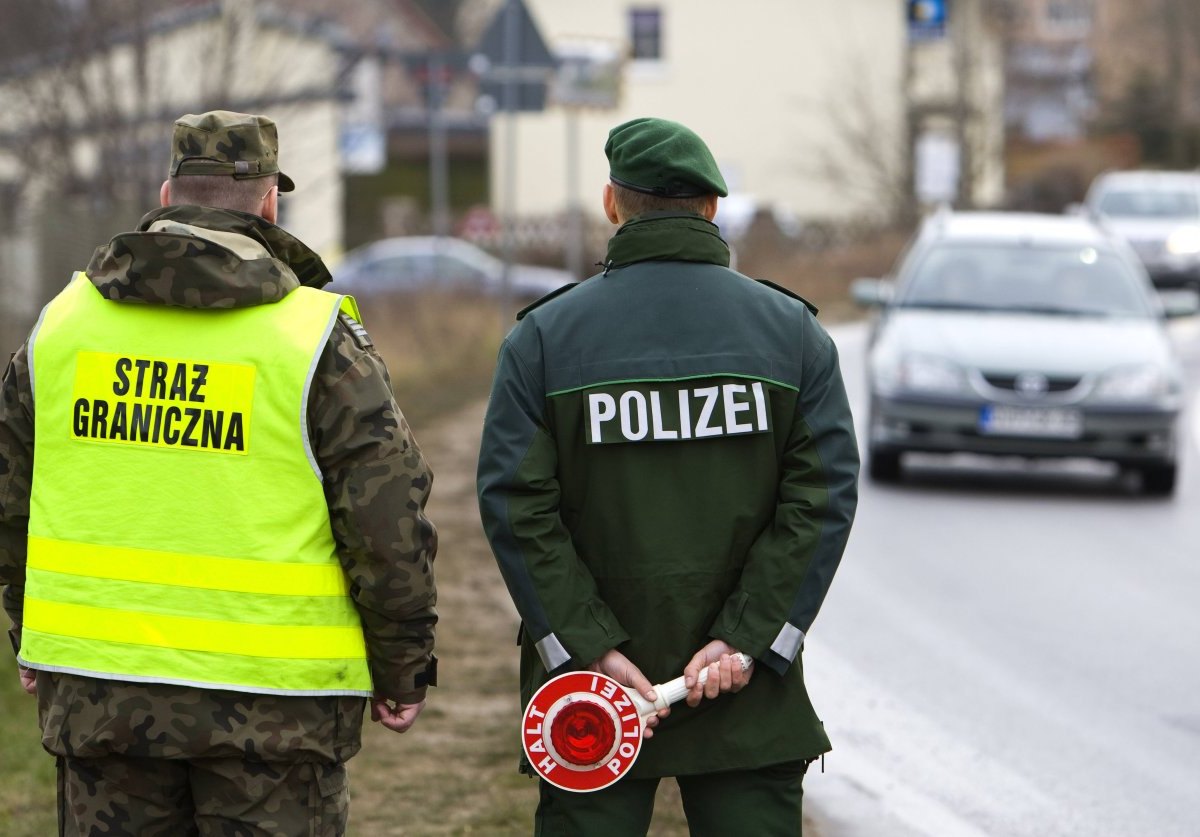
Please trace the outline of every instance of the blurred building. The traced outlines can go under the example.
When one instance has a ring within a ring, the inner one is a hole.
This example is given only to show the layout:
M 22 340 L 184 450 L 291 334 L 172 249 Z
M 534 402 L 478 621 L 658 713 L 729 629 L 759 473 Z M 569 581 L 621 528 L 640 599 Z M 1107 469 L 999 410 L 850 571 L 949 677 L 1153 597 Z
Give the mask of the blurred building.
M 1137 136 L 1147 164 L 1180 169 L 1200 165 L 1200 4 L 1192 0 L 1159 0 L 1150 4 L 1133 4 L 1119 0 L 1095 0 L 1093 43 L 1096 57 L 1095 85 L 1102 108 L 1101 127 L 1129 131 Z
M 1004 111 L 1005 89 L 1002 4 L 992 0 L 909 0 L 909 47 L 906 77 L 908 130 L 913 160 L 913 189 L 919 205 L 948 204 L 964 209 L 997 207 L 1004 201 Z
M 982 0 L 960 0 L 950 30 L 909 50 L 904 3 L 887 0 L 849 0 L 835 4 L 794 3 L 787 0 L 669 0 L 626 2 L 583 0 L 525 0 L 552 50 L 577 52 L 581 44 L 612 45 L 627 58 L 615 107 L 557 107 L 553 95 L 547 111 L 517 115 L 515 131 L 516 214 L 552 214 L 565 210 L 573 181 L 582 184 L 585 208 L 599 214 L 599 189 L 608 174 L 603 149 L 608 128 L 630 118 L 652 115 L 678 120 L 695 129 L 709 143 L 731 189 L 731 203 L 778 207 L 802 220 L 832 221 L 893 216 L 911 197 L 914 163 L 907 153 L 913 140 L 932 148 L 930 138 L 948 138 L 938 148 L 956 147 L 950 155 L 926 154 L 938 165 L 969 165 L 961 199 L 967 204 L 991 205 L 1002 197 L 1002 57 L 984 20 Z M 492 148 L 492 197 L 503 195 L 509 135 L 501 117 L 494 126 Z M 500 0 L 480 1 L 494 10 Z
M 157 205 L 158 189 L 167 171 L 170 124 L 180 114 L 218 108 L 270 114 L 279 125 L 281 166 L 298 185 L 280 201 L 280 223 L 334 263 L 347 248 L 385 236 L 427 231 L 435 199 L 431 160 L 441 148 L 444 202 L 460 211 L 487 201 L 488 116 L 477 111 L 478 85 L 453 34 L 451 15 L 435 15 L 415 0 L 361 0 L 332 7 L 323 0 L 179 0 L 170 4 L 131 0 L 69 5 L 73 15 L 37 0 L 0 0 L 0 107 L 6 115 L 0 137 L 0 340 L 12 346 L 56 289 L 87 262 L 92 249 Z
M 347 249 L 382 237 L 429 232 L 433 226 L 449 227 L 451 219 L 488 199 L 488 115 L 476 109 L 479 81 L 468 69 L 468 53 L 460 46 L 456 26 L 457 10 L 463 3 L 444 0 L 361 0 L 334 6 L 323 0 L 289 0 L 288 7 L 336 22 L 345 39 L 340 87 L 342 108 L 341 155 L 345 194 L 345 242 Z
M 1031 142 L 1068 141 L 1084 139 L 1098 109 L 1094 85 L 1095 25 L 1095 0 L 1021 0 L 1016 4 L 1007 37 L 1007 85 L 1005 114 L 1009 135 Z
M 0 109 L 6 116 L 0 139 L 0 295 L 4 300 L 0 336 L 11 350 L 44 302 L 86 264 L 92 249 L 157 205 L 158 187 L 168 172 L 170 123 L 180 114 L 215 108 L 269 113 L 277 122 L 281 139 L 280 167 L 294 177 L 297 189 L 280 200 L 280 223 L 321 253 L 337 253 L 342 245 L 342 182 L 339 172 L 339 78 L 341 38 L 322 23 L 248 2 L 175 4 L 168 12 L 116 19 L 89 16 L 92 9 L 113 10 L 105 4 L 81 6 L 79 19 L 30 20 L 22 34 L 32 41 L 27 53 L 8 53 L 0 71 Z
M 595 2 L 591 0 L 527 0 L 527 5 L 552 50 L 589 41 L 612 46 L 627 58 L 618 103 L 611 109 L 583 108 L 574 113 L 553 105 L 542 113 L 520 113 L 515 132 L 516 214 L 553 214 L 565 210 L 570 179 L 579 178 L 586 209 L 599 214 L 599 189 L 608 179 L 603 149 L 609 128 L 623 121 L 649 115 L 677 120 L 694 129 L 710 145 L 733 195 L 751 196 L 757 203 L 785 208 L 804 218 L 848 217 L 879 206 L 878 189 L 890 189 L 902 166 L 904 19 L 901 6 L 890 0 L 858 0 L 836 4 L 801 4 L 780 0 L 746 0 L 735 5 L 721 0 L 661 0 L 657 2 Z M 501 116 L 492 135 L 492 194 L 502 195 L 508 134 Z M 579 172 L 568 172 L 570 119 L 576 119 Z
M 1149 4 L 1135 4 L 1118 0 L 1004 0 L 1010 11 L 1006 33 L 1008 86 L 1006 114 L 1011 136 L 1029 142 L 1080 140 L 1091 134 L 1150 127 L 1168 128 L 1200 124 L 1200 5 L 1191 0 L 1158 0 Z
M 1010 204 L 1023 209 L 1055 211 L 1081 199 L 1094 175 L 1107 169 L 1139 167 L 1186 168 L 1200 165 L 1200 4 L 1192 0 L 1159 0 L 1145 5 L 1116 0 L 1003 0 L 1005 19 L 1009 193 Z

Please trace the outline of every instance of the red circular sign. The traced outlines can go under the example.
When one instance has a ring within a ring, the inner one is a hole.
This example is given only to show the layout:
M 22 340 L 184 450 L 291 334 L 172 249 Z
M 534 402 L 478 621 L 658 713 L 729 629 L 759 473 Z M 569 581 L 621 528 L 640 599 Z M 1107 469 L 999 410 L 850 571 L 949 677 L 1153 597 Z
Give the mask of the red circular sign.
M 636 759 L 642 743 L 642 725 L 637 708 L 624 687 L 605 675 L 581 670 L 561 675 L 543 684 L 525 710 L 522 726 L 522 743 L 527 757 L 539 776 L 557 787 L 570 791 L 585 792 L 599 790 L 612 784 L 626 772 Z

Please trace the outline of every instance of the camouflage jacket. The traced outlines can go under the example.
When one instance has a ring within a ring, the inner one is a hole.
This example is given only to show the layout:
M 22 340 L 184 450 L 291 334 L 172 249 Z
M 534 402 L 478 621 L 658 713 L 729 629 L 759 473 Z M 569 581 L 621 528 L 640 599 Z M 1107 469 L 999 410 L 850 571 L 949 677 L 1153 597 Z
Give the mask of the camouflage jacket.
M 363 626 L 374 687 L 381 696 L 408 704 L 420 701 L 435 680 L 436 662 L 432 655 L 436 597 L 432 565 L 436 549 L 436 530 L 423 513 L 433 477 L 392 395 L 387 371 L 364 329 L 341 315 L 319 360 L 309 396 L 309 433 L 322 472 L 332 528 Z M 341 761 L 358 752 L 364 704 L 361 697 L 289 697 L 115 681 L 38 672 L 38 691 L 44 744 L 51 752 L 88 757 L 115 752 L 154 758 L 251 756 L 266 759 Z M 190 206 L 171 206 L 147 214 L 134 232 L 122 234 L 97 249 L 85 272 L 105 297 L 122 303 L 207 308 L 227 308 L 274 303 L 302 284 L 320 287 L 331 278 L 320 258 L 296 239 L 263 219 L 242 213 Z M 25 343 L 13 357 L 4 376 L 0 401 L 0 582 L 15 648 L 19 647 L 33 460 L 33 402 Z M 186 249 L 158 231 L 193 236 Z

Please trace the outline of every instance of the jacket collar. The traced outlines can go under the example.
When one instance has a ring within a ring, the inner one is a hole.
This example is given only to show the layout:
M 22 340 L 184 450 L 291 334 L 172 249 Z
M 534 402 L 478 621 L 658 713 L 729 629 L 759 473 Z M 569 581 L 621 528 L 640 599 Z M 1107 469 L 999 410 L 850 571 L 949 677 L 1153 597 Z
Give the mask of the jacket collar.
M 180 205 L 157 209 L 144 216 L 135 231 L 120 234 L 96 250 L 85 272 L 106 298 L 123 302 L 161 304 L 193 308 L 234 308 L 277 302 L 301 284 L 320 287 L 330 280 L 329 272 L 317 254 L 287 232 L 255 215 L 207 207 Z
M 683 261 L 707 263 L 728 267 L 730 262 L 729 246 L 720 236 L 717 226 L 697 214 L 654 212 L 635 217 L 625 222 L 609 241 L 605 262 L 606 270 L 646 261 Z

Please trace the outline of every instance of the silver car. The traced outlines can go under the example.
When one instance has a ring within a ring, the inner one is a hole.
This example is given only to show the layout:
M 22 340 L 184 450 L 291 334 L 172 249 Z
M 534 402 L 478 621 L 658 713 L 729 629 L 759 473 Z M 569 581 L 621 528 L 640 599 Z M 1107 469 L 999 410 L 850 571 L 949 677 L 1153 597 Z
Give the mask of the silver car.
M 908 452 L 964 452 L 1032 457 L 1086 457 L 1112 461 L 1140 471 L 1145 493 L 1168 496 L 1175 488 L 1177 468 L 1177 421 L 1183 401 L 1182 372 L 1164 325 L 1164 316 L 1195 314 L 1200 302 L 1192 291 L 1175 291 L 1166 302 L 1155 293 L 1143 269 L 1128 247 L 1082 217 L 997 213 L 944 213 L 927 220 L 899 263 L 895 281 L 858 280 L 853 291 L 860 304 L 881 306 L 869 354 L 870 420 L 867 467 L 873 480 L 892 481 L 901 477 L 901 457 Z
M 1155 286 L 1200 288 L 1200 172 L 1119 171 L 1102 174 L 1093 181 L 1085 201 L 1086 210 L 1109 231 L 1127 242 L 1142 260 Z
M 499 298 L 504 293 L 503 262 L 466 241 L 450 237 L 415 236 L 384 239 L 351 250 L 333 271 L 332 291 L 366 296 L 382 293 L 407 292 L 424 289 L 460 290 Z M 564 270 L 532 265 L 512 264 L 507 292 L 515 300 L 527 301 L 539 298 L 575 280 L 571 274 Z

